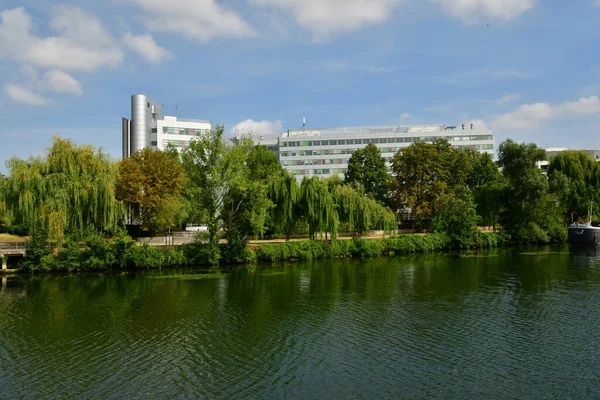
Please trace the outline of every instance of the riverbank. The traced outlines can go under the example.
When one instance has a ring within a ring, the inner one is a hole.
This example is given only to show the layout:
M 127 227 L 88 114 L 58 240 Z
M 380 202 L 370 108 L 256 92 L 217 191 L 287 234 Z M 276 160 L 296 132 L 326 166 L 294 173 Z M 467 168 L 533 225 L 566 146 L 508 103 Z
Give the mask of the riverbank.
M 81 242 L 66 241 L 61 248 L 50 253 L 47 247 L 31 244 L 26 257 L 19 265 L 19 272 L 51 272 L 130 270 L 146 270 L 179 267 L 210 267 L 210 249 L 207 244 L 195 242 L 178 246 L 157 246 L 139 245 L 126 235 L 112 240 L 106 240 L 96 235 Z M 380 238 L 324 241 L 316 240 L 293 241 L 280 243 L 253 244 L 246 247 L 244 254 L 233 259 L 228 258 L 227 246 L 220 246 L 222 266 L 259 263 L 269 263 L 299 260 L 390 257 L 396 255 L 439 252 L 456 250 L 451 239 L 447 235 L 436 233 L 428 234 L 411 234 Z M 463 250 L 495 248 L 508 244 L 503 234 L 476 232 L 471 245 Z

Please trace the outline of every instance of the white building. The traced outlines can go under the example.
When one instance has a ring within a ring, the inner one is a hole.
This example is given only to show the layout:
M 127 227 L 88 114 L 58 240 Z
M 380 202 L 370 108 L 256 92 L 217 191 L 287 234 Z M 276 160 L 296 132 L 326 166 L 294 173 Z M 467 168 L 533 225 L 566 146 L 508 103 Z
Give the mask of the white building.
M 410 146 L 412 142 L 425 142 L 430 143 L 437 139 L 447 139 L 453 148 L 470 148 L 481 152 L 494 153 L 494 141 L 493 132 L 485 127 L 481 127 L 470 124 L 458 127 L 441 125 L 428 125 L 401 127 L 397 126 L 384 126 L 290 130 L 279 138 L 279 156 L 282 166 L 296 177 L 300 181 L 305 176 L 317 176 L 325 178 L 336 175 L 343 178 L 347 170 L 349 159 L 354 151 L 364 148 L 370 143 L 375 144 L 380 150 L 389 168 L 393 156 L 399 149 Z
M 172 116 L 162 116 L 162 106 L 144 95 L 131 95 L 131 119 L 122 118 L 122 157 L 125 158 L 146 147 L 163 150 L 170 144 L 180 150 L 189 146 L 189 142 L 195 137 L 209 133 L 211 129 L 211 122 L 203 120 L 182 119 Z
M 211 124 L 209 121 L 190 119 L 179 119 L 173 116 L 164 116 L 163 118 L 156 121 L 156 131 L 152 133 L 151 145 L 153 149 L 165 150 L 170 145 L 181 151 L 189 146 L 190 141 L 199 136 L 209 134 L 211 130 Z

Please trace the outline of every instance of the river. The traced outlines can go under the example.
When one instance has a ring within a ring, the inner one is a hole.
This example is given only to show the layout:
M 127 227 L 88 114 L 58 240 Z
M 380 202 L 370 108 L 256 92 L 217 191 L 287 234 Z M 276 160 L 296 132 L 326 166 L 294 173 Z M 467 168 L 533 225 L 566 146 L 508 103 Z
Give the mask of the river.
M 9 277 L 3 280 L 0 295 L 0 398 L 236 398 L 366 399 L 381 398 L 600 398 L 600 251 L 574 252 L 563 248 L 531 252 L 497 251 L 460 255 L 430 255 L 387 259 L 330 261 L 239 269 L 225 276 L 207 279 L 193 271 L 170 271 L 120 274 L 31 277 Z

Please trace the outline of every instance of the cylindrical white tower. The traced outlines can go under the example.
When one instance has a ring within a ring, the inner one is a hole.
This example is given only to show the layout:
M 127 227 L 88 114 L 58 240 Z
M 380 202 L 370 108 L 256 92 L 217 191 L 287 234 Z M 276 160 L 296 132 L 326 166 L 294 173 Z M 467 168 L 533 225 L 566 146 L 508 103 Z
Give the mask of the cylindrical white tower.
M 151 140 L 150 135 L 149 117 L 151 117 L 150 105 L 148 99 L 145 95 L 132 95 L 131 100 L 131 111 L 130 134 L 130 148 L 129 146 L 130 155 L 150 145 Z

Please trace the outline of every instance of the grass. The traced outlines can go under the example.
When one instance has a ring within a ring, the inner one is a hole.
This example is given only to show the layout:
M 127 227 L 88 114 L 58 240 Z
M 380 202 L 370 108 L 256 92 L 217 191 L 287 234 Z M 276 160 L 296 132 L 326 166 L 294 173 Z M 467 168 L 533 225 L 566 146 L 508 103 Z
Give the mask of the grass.
M 20 242 L 28 239 L 28 237 L 19 236 L 5 233 L 0 233 L 0 242 Z

